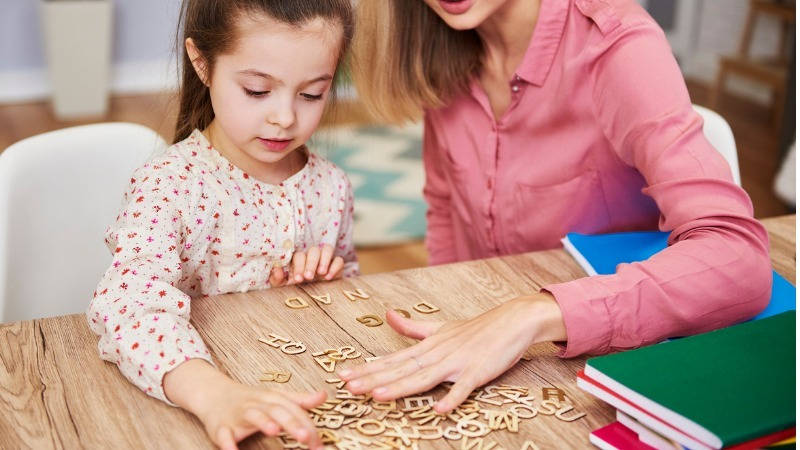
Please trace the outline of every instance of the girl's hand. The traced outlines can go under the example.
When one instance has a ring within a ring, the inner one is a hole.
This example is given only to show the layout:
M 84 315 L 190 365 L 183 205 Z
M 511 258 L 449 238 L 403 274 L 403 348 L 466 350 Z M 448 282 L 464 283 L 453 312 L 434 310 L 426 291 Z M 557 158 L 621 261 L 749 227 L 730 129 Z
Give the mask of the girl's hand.
M 319 247 L 313 247 L 304 252 L 295 252 L 293 256 L 289 274 L 286 269 L 279 267 L 274 267 L 271 272 L 270 277 L 270 286 L 274 287 L 314 281 L 323 279 L 327 281 L 332 280 L 341 276 L 344 265 L 344 260 L 340 257 L 334 257 L 334 248 L 326 244 Z
M 323 448 L 317 432 L 306 411 L 324 402 L 326 395 L 323 391 L 303 394 L 277 391 L 260 387 L 241 384 L 230 379 L 203 360 L 193 359 L 183 363 L 164 377 L 164 389 L 170 400 L 196 415 L 203 424 L 210 439 L 221 448 L 226 450 L 238 448 L 236 443 L 254 433 L 261 432 L 267 436 L 274 437 L 284 430 L 299 442 L 309 445 L 312 450 Z
M 519 361 L 529 346 L 537 342 L 566 340 L 566 333 L 560 308 L 551 294 L 544 292 L 532 296 L 518 297 L 469 320 L 446 322 L 426 322 L 410 320 L 391 310 L 386 313 L 388 323 L 399 333 L 422 341 L 410 347 L 353 369 L 347 369 L 337 372 L 341 380 L 348 381 L 346 389 L 355 394 L 370 392 L 377 401 L 387 401 L 429 390 L 443 381 L 455 381 L 447 395 L 437 402 L 434 408 L 439 414 L 449 412 L 461 404 L 474 389 L 499 376 Z

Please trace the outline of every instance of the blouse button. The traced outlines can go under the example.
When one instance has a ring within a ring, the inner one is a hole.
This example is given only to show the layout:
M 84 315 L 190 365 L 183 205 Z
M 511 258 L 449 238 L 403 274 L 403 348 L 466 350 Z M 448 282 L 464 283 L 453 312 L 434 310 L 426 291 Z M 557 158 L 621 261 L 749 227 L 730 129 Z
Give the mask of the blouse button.
M 516 93 L 516 91 L 517 93 L 520 89 L 518 85 L 513 85 L 511 88 L 512 91 Z
M 287 250 L 291 249 L 293 246 L 293 244 L 291 240 L 287 239 L 288 240 L 285 240 L 283 244 L 283 248 Z

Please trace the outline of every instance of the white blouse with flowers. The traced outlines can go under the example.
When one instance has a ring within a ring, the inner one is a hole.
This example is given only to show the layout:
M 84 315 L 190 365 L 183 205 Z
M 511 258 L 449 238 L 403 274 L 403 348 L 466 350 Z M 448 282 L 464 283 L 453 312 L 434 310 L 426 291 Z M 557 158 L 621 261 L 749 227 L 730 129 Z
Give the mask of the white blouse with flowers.
M 212 359 L 199 335 L 190 323 L 190 304 L 193 297 L 269 288 L 269 275 L 272 268 L 289 265 L 294 252 L 329 243 L 345 261 L 343 276 L 356 276 L 359 270 L 352 242 L 353 190 L 344 172 L 329 161 L 310 153 L 304 168 L 277 186 L 259 182 L 232 164 L 213 148 L 201 132 L 196 129 L 189 137 L 152 158 L 134 173 L 124 197 L 124 205 L 114 224 L 106 231 L 106 242 L 113 254 L 113 262 L 98 285 L 87 313 L 90 328 L 101 337 L 98 346 L 101 357 L 116 364 L 127 378 L 148 394 L 168 402 L 162 388 L 162 377 L 171 369 L 190 358 Z

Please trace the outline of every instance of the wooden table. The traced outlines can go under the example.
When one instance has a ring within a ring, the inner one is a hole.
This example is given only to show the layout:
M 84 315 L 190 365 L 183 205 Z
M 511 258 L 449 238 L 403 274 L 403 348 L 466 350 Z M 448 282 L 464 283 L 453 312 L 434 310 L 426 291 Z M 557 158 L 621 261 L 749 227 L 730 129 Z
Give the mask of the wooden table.
M 314 362 L 312 351 L 351 345 L 366 355 L 382 355 L 409 345 L 413 341 L 398 336 L 386 324 L 369 328 L 354 319 L 365 314 L 382 315 L 387 308 L 404 308 L 417 318 L 452 319 L 470 317 L 515 296 L 535 291 L 542 285 L 581 277 L 585 274 L 562 249 L 498 258 L 360 277 L 328 283 L 286 288 L 194 300 L 192 307 L 192 319 L 210 349 L 218 366 L 240 382 L 256 384 L 263 371 L 270 369 L 286 369 L 294 374 L 288 383 L 271 387 L 305 390 L 324 388 L 333 395 L 334 387 L 324 381 L 332 376 Z M 90 332 L 82 314 L 0 325 L 0 448 L 213 448 L 200 423 L 192 415 L 148 397 L 125 380 L 114 365 L 101 361 L 96 350 L 97 337 Z M 533 360 L 523 361 L 493 383 L 529 386 L 538 401 L 543 387 L 561 387 L 577 411 L 588 413 L 585 418 L 569 423 L 543 415 L 521 422 L 519 434 L 494 431 L 486 438 L 507 449 L 519 449 L 524 439 L 531 439 L 541 448 L 589 448 L 588 432 L 614 420 L 614 409 L 576 388 L 575 374 L 584 364 L 585 358 L 559 359 L 552 344 L 542 344 L 528 351 Z M 795 215 L 764 220 L 770 232 L 773 264 L 777 271 L 794 283 L 795 275 Z M 308 350 L 292 357 L 256 340 L 271 332 L 303 342 Z M 280 448 L 278 441 L 257 435 L 242 443 L 242 448 Z M 438 306 L 442 311 L 426 316 L 413 310 L 411 305 L 425 300 Z M 361 288 L 372 296 L 367 300 L 348 301 L 341 291 Z M 442 440 L 425 442 L 420 448 L 460 448 L 460 442 Z M 309 308 L 289 309 L 283 301 L 296 295 L 309 301 Z M 331 293 L 331 305 L 320 305 L 308 296 Z

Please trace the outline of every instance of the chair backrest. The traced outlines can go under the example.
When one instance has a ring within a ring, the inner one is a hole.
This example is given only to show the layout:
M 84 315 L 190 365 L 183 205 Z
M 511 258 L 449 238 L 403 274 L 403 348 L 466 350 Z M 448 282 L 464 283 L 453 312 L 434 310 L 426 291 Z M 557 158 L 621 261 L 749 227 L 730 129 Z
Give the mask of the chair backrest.
M 63 129 L 27 138 L 12 145 L 0 154 L 0 322 L 6 322 L 82 312 L 88 307 L 94 288 L 111 261 L 111 255 L 104 242 L 104 232 L 117 216 L 131 173 L 155 151 L 164 149 L 167 145 L 158 134 L 144 126 L 126 123 L 104 123 Z
M 730 166 L 734 181 L 737 185 L 741 186 L 741 182 L 736 145 L 733 134 L 729 125 L 722 116 L 710 109 L 697 105 L 693 105 L 694 109 L 700 114 L 704 121 L 703 130 L 705 136 L 714 148 L 723 156 Z

